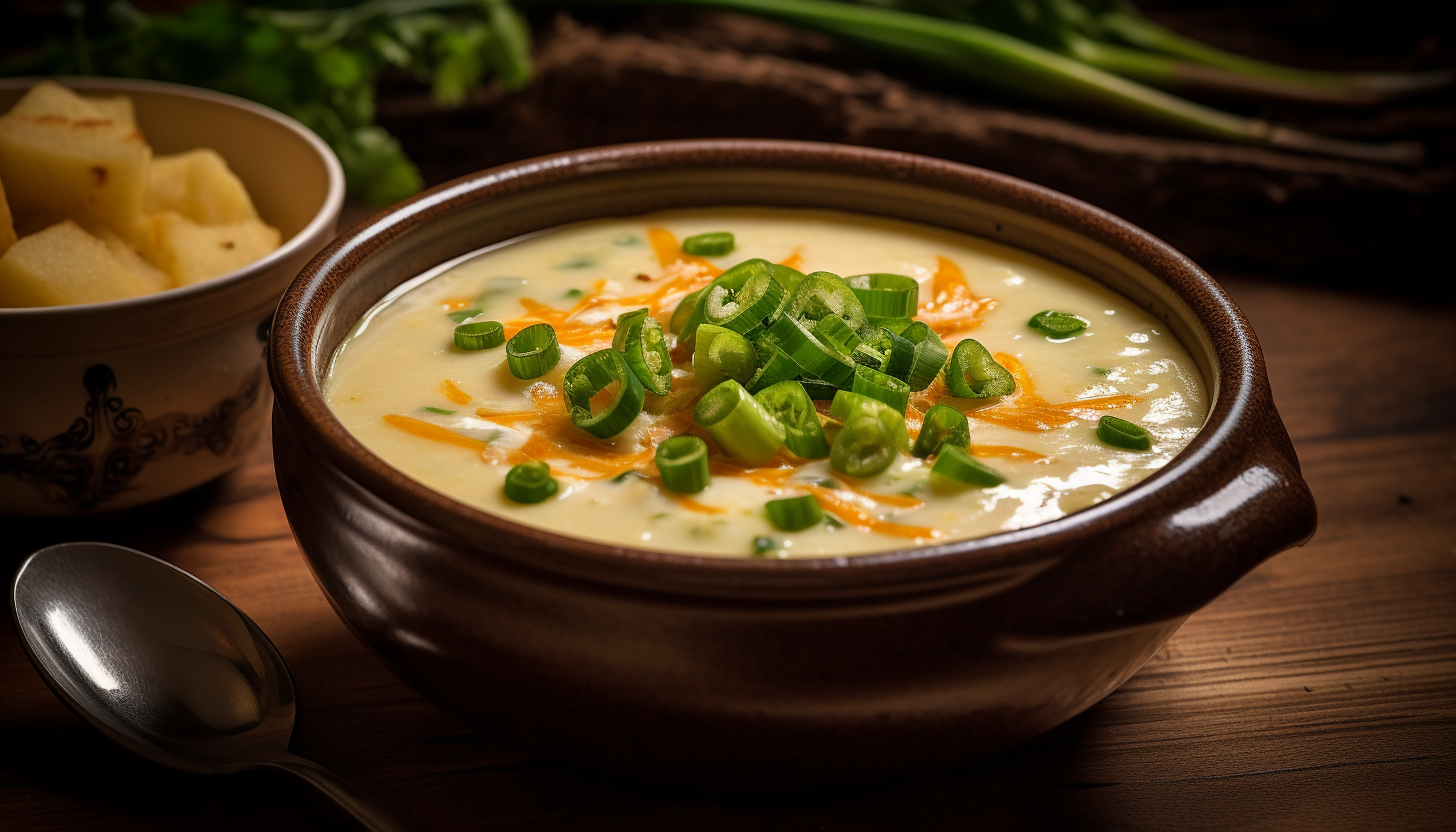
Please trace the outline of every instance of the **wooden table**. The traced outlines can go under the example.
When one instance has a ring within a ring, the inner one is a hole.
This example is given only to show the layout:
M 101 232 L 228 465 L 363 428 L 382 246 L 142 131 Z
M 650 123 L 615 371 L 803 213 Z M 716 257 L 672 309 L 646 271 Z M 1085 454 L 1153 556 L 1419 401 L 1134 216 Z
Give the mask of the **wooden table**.
M 1311 544 L 1268 561 L 1191 619 L 1140 673 L 1089 712 L 1005 755 L 919 782 L 788 804 L 712 803 L 538 760 L 452 720 L 395 679 L 340 625 L 304 566 L 283 517 L 267 447 L 259 447 L 245 467 L 222 481 L 134 519 L 102 527 L 0 535 L 7 576 L 27 547 L 56 537 L 98 535 L 153 552 L 201 577 L 245 610 L 276 642 L 296 675 L 302 705 L 294 749 L 350 778 L 424 829 L 838 830 L 967 828 L 1048 825 L 1099 828 L 1453 828 L 1456 824 L 1456 314 L 1456 308 L 1221 275 L 1264 340 L 1274 392 L 1322 511 L 1321 527 Z M 0 645 L 0 829 L 354 829 L 329 806 L 279 773 L 204 779 L 161 770 L 118 750 L 63 708 L 29 667 L 5 617 Z

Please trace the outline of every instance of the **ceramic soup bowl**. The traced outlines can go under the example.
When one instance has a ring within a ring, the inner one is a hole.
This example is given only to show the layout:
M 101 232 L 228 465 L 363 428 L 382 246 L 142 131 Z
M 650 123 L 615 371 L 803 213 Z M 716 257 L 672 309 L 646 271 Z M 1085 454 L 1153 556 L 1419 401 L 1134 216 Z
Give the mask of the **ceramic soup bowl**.
M 342 236 L 308 265 L 285 294 L 271 338 L 275 457 L 284 506 L 314 574 L 344 620 L 407 682 L 462 720 L 505 733 L 523 747 L 697 790 L 792 789 L 860 781 L 946 765 L 1007 746 L 1065 721 L 1113 691 L 1147 661 L 1184 619 L 1264 559 L 1312 535 L 1316 510 L 1271 397 L 1256 336 L 1224 291 L 1186 258 L 1146 233 L 1085 203 L 1004 175 L 930 158 L 847 146 L 773 141 L 680 141 L 610 147 L 537 159 L 479 173 L 428 191 Z M 1199 436 L 1166 467 L 1127 491 L 1059 520 L 994 536 L 852 558 L 769 560 L 705 558 L 616 547 L 526 527 L 462 505 L 401 474 L 364 449 L 332 415 L 320 391 L 331 354 L 358 318 L 399 283 L 471 250 L 563 223 L 674 208 L 742 205 L 831 208 L 916 222 L 979 235 L 1047 257 L 1098 279 L 1164 320 L 1193 356 L 1212 391 L 1211 413 Z
M 66 306 L 0 310 L 0 515 L 61 515 L 124 508 L 171 496 L 218 477 L 239 464 L 266 427 L 271 393 L 264 370 L 264 339 L 279 297 L 302 265 L 333 237 L 344 194 L 343 173 L 333 153 L 319 138 L 296 121 L 266 107 L 226 95 L 184 86 L 127 79 L 57 78 L 80 94 L 132 97 L 140 130 L 159 155 L 207 146 L 220 152 L 247 188 L 263 220 L 282 231 L 282 247 L 236 272 L 190 286 L 118 301 Z M 0 79 L 0 112 L 7 111 L 37 79 Z

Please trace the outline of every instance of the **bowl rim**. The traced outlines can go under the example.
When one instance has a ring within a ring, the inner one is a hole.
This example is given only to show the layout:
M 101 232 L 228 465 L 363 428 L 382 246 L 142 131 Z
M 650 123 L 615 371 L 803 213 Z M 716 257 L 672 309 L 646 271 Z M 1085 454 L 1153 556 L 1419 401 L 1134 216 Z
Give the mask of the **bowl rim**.
M 611 145 L 528 159 L 471 174 L 429 189 L 364 221 L 338 237 L 303 268 L 283 295 L 269 341 L 269 368 L 275 391 L 275 418 L 297 435 L 293 443 L 329 465 L 372 497 L 464 547 L 574 576 L 640 586 L 643 578 L 686 586 L 713 585 L 791 587 L 820 586 L 826 580 L 869 587 L 963 578 L 1046 561 L 1048 553 L 1068 552 L 1108 532 L 1166 516 L 1199 492 L 1193 475 L 1212 459 L 1242 459 L 1247 452 L 1230 447 L 1229 438 L 1271 412 L 1261 350 L 1249 324 L 1227 293 L 1192 261 L 1155 236 L 1093 205 L 1025 180 L 965 164 L 908 153 L 832 143 L 762 139 L 689 139 Z M 332 414 L 313 371 L 315 353 L 324 349 L 316 334 L 326 306 L 359 265 L 438 215 L 470 207 L 494 192 L 509 194 L 601 175 L 651 171 L 675 167 L 723 169 L 759 166 L 826 172 L 850 179 L 886 179 L 948 192 L 955 183 L 959 193 L 1054 225 L 1114 251 L 1145 269 L 1193 311 L 1193 323 L 1208 336 L 1213 362 L 1208 415 L 1195 438 L 1157 472 L 1102 502 L 1051 521 L 986 536 L 856 555 L 771 559 L 712 557 L 619 546 L 524 525 L 457 501 L 405 475 L 368 450 Z M 478 531 L 467 539 L 461 529 Z
M 0 90 L 25 89 L 44 80 L 118 92 L 137 91 L 160 93 L 225 105 L 280 125 L 304 141 L 324 163 L 328 184 L 327 192 L 319 209 L 306 225 L 271 253 L 235 271 L 184 287 L 176 287 L 133 297 L 93 303 L 35 307 L 0 307 L 0 319 L 47 320 L 73 314 L 118 313 L 185 302 L 219 292 L 257 277 L 298 256 L 300 252 L 323 237 L 342 209 L 346 187 L 342 166 L 334 152 L 320 137 L 297 120 L 267 106 L 232 95 L 189 85 L 152 80 L 93 76 L 26 76 L 0 79 Z

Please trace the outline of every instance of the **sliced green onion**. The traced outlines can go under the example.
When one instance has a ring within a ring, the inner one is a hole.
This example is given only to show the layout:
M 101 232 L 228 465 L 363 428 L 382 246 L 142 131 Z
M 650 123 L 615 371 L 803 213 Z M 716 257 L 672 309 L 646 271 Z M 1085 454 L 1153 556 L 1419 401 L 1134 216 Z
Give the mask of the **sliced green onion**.
M 669 320 L 669 329 L 674 335 L 683 336 L 684 330 L 695 311 L 698 301 L 704 291 L 700 289 L 686 295 L 678 304 Z
M 904 331 L 914 323 L 916 323 L 911 317 L 900 317 L 896 318 L 888 319 L 877 322 L 879 326 L 889 331 L 894 334 L 903 336 Z
M 947 390 L 951 396 L 962 398 L 985 398 L 1008 395 L 1015 391 L 1015 381 L 1010 372 L 997 363 L 985 347 L 973 339 L 965 339 L 958 343 L 951 357 L 946 373 Z
M 852 384 L 852 392 L 883 402 L 898 411 L 904 417 L 910 392 L 908 385 L 902 381 L 870 367 L 857 366 Z
M 804 371 L 784 352 L 773 344 L 769 344 L 765 350 L 759 350 L 760 366 L 746 386 L 750 393 L 756 394 L 765 389 L 780 382 L 792 379 Z
M 890 376 L 908 383 L 914 365 L 915 345 L 907 339 L 885 327 L 877 329 L 877 343 L 881 344 L 880 351 L 885 354 L 885 360 L 878 369 Z
M 772 267 L 772 274 L 785 290 L 786 296 L 791 295 L 798 285 L 807 275 L 794 268 L 775 263 Z
M 613 349 L 622 352 L 629 366 L 647 391 L 659 396 L 666 395 L 671 389 L 672 360 L 659 322 L 645 308 L 622 314 L 618 319 L 613 341 Z
M 432 406 L 423 406 L 420 410 L 427 412 L 442 415 L 454 415 L 457 411 L 452 409 L 448 409 Z
M 1146 451 L 1151 449 L 1152 440 L 1151 434 L 1144 428 L 1134 423 L 1112 416 L 1103 416 L 1099 421 L 1096 431 L 1098 438 L 1110 445 L 1131 450 Z
M 896 457 L 894 429 L 882 419 L 864 412 L 855 412 L 842 426 L 831 447 L 830 458 L 831 466 L 836 470 L 847 475 L 857 477 L 869 477 L 881 473 L 891 465 Z M 885 411 L 894 412 L 886 406 Z
M 850 276 L 844 280 L 860 302 L 870 322 L 915 316 L 918 306 L 918 284 L 913 278 L 897 274 L 876 273 Z
M 941 338 L 924 322 L 914 321 L 900 332 L 901 337 L 913 346 L 911 365 L 906 379 L 912 391 L 923 391 L 935 379 L 946 362 L 948 352 Z
M 837 355 L 833 348 L 827 346 L 806 329 L 804 324 L 785 313 L 769 329 L 767 335 L 772 338 L 785 353 L 809 375 L 819 378 L 837 386 L 847 386 L 852 382 L 853 365 Z
M 611 349 L 604 349 L 589 354 L 571 366 L 565 374 L 563 389 L 573 423 L 598 438 L 607 438 L 615 435 L 627 427 L 642 410 L 645 395 L 643 387 L 621 353 Z M 593 414 L 593 398 L 615 382 L 618 386 L 614 397 L 599 413 Z
M 689 255 L 709 257 L 723 256 L 731 252 L 735 246 L 734 235 L 730 232 L 708 232 L 687 237 L 681 244 L 682 250 Z
M 766 556 L 771 552 L 776 551 L 779 547 L 778 543 L 773 539 L 765 536 L 761 536 L 754 539 L 752 547 L 753 555 L 757 557 L 762 557 Z
M 801 495 L 796 497 L 772 500 L 766 502 L 765 509 L 769 520 L 777 528 L 783 531 L 798 531 L 818 524 L 823 518 L 822 508 L 811 495 Z
M 553 369 L 560 360 L 560 352 L 555 331 L 549 324 L 542 323 L 529 326 L 521 330 L 506 343 L 507 366 L 514 377 L 524 380 L 538 378 Z
M 962 484 L 984 487 L 992 487 L 1005 482 L 1005 476 L 972 458 L 966 450 L 953 445 L 942 445 L 931 469 L 932 475 L 945 477 Z
M 462 350 L 472 351 L 493 348 L 504 343 L 504 325 L 498 321 L 482 321 L 460 324 L 454 330 L 453 338 L 455 346 Z
M 693 355 L 693 372 L 700 387 L 706 391 L 729 379 L 745 384 L 751 380 L 757 369 L 757 356 L 753 344 L 741 335 L 723 327 L 711 324 L 703 324 L 698 328 Z
M 760 465 L 772 457 L 785 441 L 785 428 L 755 400 L 739 382 L 728 380 L 711 389 L 699 402 L 694 411 L 695 422 L 705 430 L 727 456 L 749 467 Z
M 924 458 L 939 453 L 943 444 L 966 449 L 970 445 L 970 427 L 966 416 L 961 411 L 943 404 L 935 404 L 924 413 L 922 427 L 911 452 L 916 457 Z
M 446 314 L 455 324 L 460 324 L 477 315 L 481 314 L 484 310 L 478 306 L 466 309 L 459 310 L 452 312 Z
M 814 334 L 821 342 L 833 347 L 843 356 L 849 356 L 863 340 L 838 315 L 826 315 L 815 323 L 813 329 Z
M 866 324 L 867 320 L 864 310 L 855 294 L 843 280 L 829 272 L 815 272 L 805 277 L 795 289 L 784 309 L 784 316 L 806 322 L 809 328 L 828 315 L 838 316 L 852 330 L 857 332 Z
M 515 465 L 504 477 L 504 492 L 506 497 L 516 502 L 527 504 L 539 503 L 557 492 L 559 483 L 550 475 L 550 466 L 540 460 Z
M 850 357 L 856 365 L 868 367 L 878 370 L 886 364 L 887 356 L 874 347 L 862 342 L 854 350 Z
M 813 401 L 832 401 L 841 390 L 837 386 L 821 380 L 804 378 L 797 379 Z
M 680 435 L 668 439 L 658 446 L 654 457 L 665 487 L 679 493 L 689 494 L 701 491 L 708 485 L 710 479 L 707 444 L 699 437 L 688 435 Z
M 785 428 L 785 445 L 792 454 L 805 459 L 821 459 L 829 455 L 830 448 L 810 395 L 798 381 L 786 380 L 775 384 L 755 394 L 755 400 Z
M 1063 338 L 1070 336 L 1090 325 L 1090 321 L 1075 315 L 1049 310 L 1045 310 L 1033 316 L 1027 324 L 1032 328 L 1038 330 L 1052 337 Z
M 718 325 L 740 333 L 748 333 L 761 327 L 762 322 L 777 312 L 784 295 L 784 289 L 772 275 L 772 264 L 762 259 L 751 259 L 738 264 L 725 271 L 705 288 L 705 293 L 699 301 L 701 323 Z

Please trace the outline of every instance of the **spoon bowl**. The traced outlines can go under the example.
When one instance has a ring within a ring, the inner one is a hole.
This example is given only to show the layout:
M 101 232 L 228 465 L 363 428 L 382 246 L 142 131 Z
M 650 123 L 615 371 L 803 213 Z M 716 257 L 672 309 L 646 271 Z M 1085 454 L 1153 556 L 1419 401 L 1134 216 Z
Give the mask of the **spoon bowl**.
M 105 543 L 64 543 L 36 551 L 23 563 L 12 584 L 11 608 L 24 650 L 47 684 L 72 710 L 124 747 L 160 765 L 199 774 L 225 774 L 258 767 L 281 768 L 316 786 L 372 830 L 402 830 L 406 828 L 369 803 L 354 787 L 321 767 L 287 752 L 296 717 L 296 689 L 283 659 L 266 635 L 242 612 L 200 580 L 170 564 L 136 550 Z

